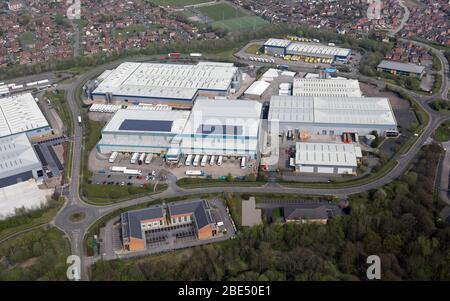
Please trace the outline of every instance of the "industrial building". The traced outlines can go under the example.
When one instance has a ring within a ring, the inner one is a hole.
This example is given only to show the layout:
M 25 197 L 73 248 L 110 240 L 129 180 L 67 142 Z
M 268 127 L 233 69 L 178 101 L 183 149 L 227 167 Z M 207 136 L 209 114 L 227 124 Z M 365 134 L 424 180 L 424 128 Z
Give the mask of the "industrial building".
M 263 80 L 258 80 L 260 81 L 255 81 L 244 93 L 245 98 L 255 100 L 260 100 L 265 91 L 269 88 L 270 85 L 271 84 Z
M 190 111 L 174 110 L 167 108 L 163 110 L 131 109 L 121 109 L 117 111 L 102 131 L 102 137 L 97 146 L 97 150 L 103 154 L 108 154 L 115 151 L 120 152 L 140 152 L 160 154 L 166 153 L 174 143 L 178 148 L 180 142 L 176 137 L 182 133 L 190 113 Z
M 0 138 L 0 188 L 16 184 L 31 179 L 41 179 L 43 175 L 42 165 L 37 156 L 26 134 L 24 132 L 19 134 L 6 136 Z
M 92 91 L 92 87 L 87 90 L 90 99 L 108 103 L 116 102 L 164 104 L 180 108 L 191 108 L 195 100 L 199 96 L 210 98 L 218 96 L 226 96 L 234 90 L 238 90 L 241 82 L 241 75 L 238 68 L 234 67 L 232 63 L 200 62 L 196 65 L 149 63 L 136 63 L 128 62 L 122 64 L 112 71 L 104 73 L 97 80 L 100 84 Z
M 263 44 L 265 54 L 270 55 L 281 57 L 290 56 L 296 56 L 306 58 L 317 58 L 322 59 L 329 60 L 329 62 L 340 61 L 346 61 L 351 53 L 350 49 L 343 48 L 332 46 L 327 46 L 315 43 L 294 42 L 289 40 L 281 39 L 269 39 Z
M 401 75 L 415 77 L 421 79 L 425 73 L 425 67 L 421 66 L 411 63 L 406 63 L 398 62 L 394 61 L 382 60 L 377 67 L 377 72 L 384 72 L 396 75 Z
M 359 84 L 358 80 L 346 79 L 321 79 L 295 78 L 293 84 L 293 90 L 292 95 L 297 96 L 319 96 L 330 97 L 361 97 L 362 95 Z
M 235 156 L 249 156 L 256 158 L 258 151 L 258 138 L 260 130 L 262 106 L 259 102 L 250 100 L 220 100 L 198 99 L 193 108 L 190 116 L 182 135 L 181 149 L 181 153 L 188 154 L 220 155 Z
M 51 128 L 38 106 L 34 98 L 30 93 L 19 94 L 0 99 L 0 137 L 3 137 L 20 133 L 26 133 L 28 137 L 32 139 L 44 136 L 52 132 Z
M 376 131 L 380 135 L 394 136 L 398 135 L 397 124 L 392 108 L 388 99 L 381 97 L 313 97 L 291 96 L 272 96 L 271 98 L 268 118 L 269 122 L 270 131 L 276 130 L 276 124 L 279 124 L 279 133 L 286 132 L 289 130 L 302 132 L 317 135 L 340 135 L 344 133 L 357 133 L 362 136 L 369 135 L 372 131 Z
M 353 144 L 339 143 L 324 143 L 302 142 L 296 142 L 295 168 L 297 172 L 310 173 L 333 174 L 347 174 L 352 175 L 356 174 L 358 162 L 362 157 L 361 149 Z
M 210 211 L 211 209 L 207 200 L 196 200 L 191 201 L 171 203 L 165 206 L 155 206 L 144 209 L 126 212 L 121 214 L 122 238 L 124 249 L 131 251 L 142 251 L 147 249 L 147 242 L 154 241 L 155 232 L 160 242 L 169 239 L 169 235 L 177 236 L 176 230 L 182 226 L 189 226 L 193 229 L 197 239 L 204 240 L 213 238 L 217 233 L 217 225 Z

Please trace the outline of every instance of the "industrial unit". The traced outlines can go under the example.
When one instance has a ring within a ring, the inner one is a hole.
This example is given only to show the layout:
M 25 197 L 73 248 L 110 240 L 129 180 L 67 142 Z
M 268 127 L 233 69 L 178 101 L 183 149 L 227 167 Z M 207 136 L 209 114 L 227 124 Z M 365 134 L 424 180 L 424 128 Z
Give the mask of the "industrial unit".
M 180 142 L 176 137 L 182 133 L 190 113 L 189 111 L 177 110 L 120 109 L 114 115 L 102 131 L 102 137 L 97 146 L 97 150 L 103 154 L 108 154 L 115 151 L 120 152 L 140 152 L 160 154 L 167 152 L 173 143 L 178 146 Z
M 26 133 L 28 137 L 32 139 L 44 136 L 52 132 L 51 128 L 38 106 L 34 98 L 29 92 L 25 94 L 18 94 L 1 99 L 0 104 L 0 137 L 3 137 L 20 133 Z
M 343 48 L 312 43 L 294 42 L 289 40 L 281 39 L 269 39 L 263 44 L 265 54 L 282 57 L 289 56 L 296 56 L 304 58 L 308 61 L 308 58 L 317 58 L 327 60 L 327 62 L 342 61 L 346 61 L 351 53 L 350 49 Z
M 268 118 L 269 122 L 269 131 L 276 130 L 275 124 L 279 124 L 279 132 L 281 133 L 290 130 L 297 130 L 301 132 L 318 135 L 340 135 L 344 133 L 357 133 L 362 136 L 369 135 L 372 131 L 376 131 L 380 135 L 394 136 L 398 135 L 397 124 L 394 114 L 388 99 L 380 97 L 312 97 L 290 96 L 272 96 L 271 98 Z
M 217 226 L 210 212 L 211 208 L 207 200 L 196 200 L 191 201 L 171 203 L 166 206 L 155 206 L 144 209 L 126 212 L 121 214 L 122 238 L 124 249 L 131 251 L 142 251 L 147 249 L 147 245 L 146 240 L 150 238 L 150 232 L 158 232 L 158 238 L 164 240 L 169 238 L 167 236 L 174 226 L 192 226 L 198 240 L 212 239 L 217 233 Z M 175 237 L 177 233 L 173 233 Z
M 244 92 L 244 96 L 248 99 L 256 100 L 260 100 L 265 91 L 269 88 L 270 85 L 271 84 L 263 80 L 258 80 L 260 81 L 256 81 Z
M 26 134 L 21 132 L 20 134 L 12 135 L 0 138 L 0 188 L 16 184 L 31 179 L 41 179 L 43 176 L 43 172 L 42 165 L 37 156 Z
M 421 79 L 425 73 L 425 68 L 424 66 L 420 66 L 412 63 L 406 63 L 398 62 L 394 61 L 382 60 L 377 67 L 377 71 L 379 72 L 383 72 L 390 73 L 396 75 L 400 75 L 416 77 L 416 78 Z
M 361 149 L 353 144 L 337 143 L 324 143 L 302 142 L 296 142 L 295 168 L 297 172 L 331 174 L 345 174 L 354 175 L 356 172 L 358 162 L 362 157 Z
M 135 104 L 141 103 L 164 104 L 180 108 L 191 108 L 195 100 L 199 96 L 211 98 L 218 96 L 225 96 L 234 90 L 240 89 L 241 75 L 238 68 L 231 63 L 200 62 L 196 65 L 150 63 L 136 63 L 128 62 L 122 64 L 112 71 L 103 74 L 97 80 L 100 84 L 92 91 L 93 87 L 88 88 L 88 94 L 91 99 L 108 103 L 115 102 L 127 102 Z
M 297 96 L 316 96 L 339 97 L 361 97 L 362 95 L 359 84 L 358 80 L 346 79 L 336 79 L 332 78 L 328 79 L 317 79 L 299 78 L 295 78 L 293 84 L 293 90 L 292 95 Z
M 182 135 L 181 149 L 181 153 L 186 154 L 220 155 L 235 156 L 249 156 L 256 158 L 258 151 L 258 138 L 260 130 L 262 106 L 259 102 L 250 100 L 220 100 L 198 99 L 193 108 L 190 116 Z

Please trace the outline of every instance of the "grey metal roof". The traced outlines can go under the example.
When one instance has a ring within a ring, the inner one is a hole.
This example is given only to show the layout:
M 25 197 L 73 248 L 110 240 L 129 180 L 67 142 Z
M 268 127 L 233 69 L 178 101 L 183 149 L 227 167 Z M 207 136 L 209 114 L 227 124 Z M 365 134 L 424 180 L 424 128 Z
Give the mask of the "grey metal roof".
M 331 209 L 321 204 L 302 204 L 301 207 L 298 205 L 283 206 L 284 216 L 286 220 L 303 219 L 328 219 L 329 217 L 328 213 Z
M 129 237 L 132 237 L 142 239 L 141 221 L 146 220 L 155 219 L 164 217 L 164 209 L 160 206 L 150 207 L 145 209 L 133 211 L 129 211 L 122 215 L 122 223 L 128 224 L 129 233 Z
M 199 229 L 213 222 L 212 217 L 208 209 L 210 209 L 208 202 L 205 200 L 199 200 L 197 201 L 192 201 L 180 203 L 172 203 L 168 205 L 169 215 L 171 216 L 176 215 L 189 214 L 193 214 L 196 223 L 198 228 Z
M 169 120 L 141 120 L 129 119 L 125 119 L 120 126 L 118 130 L 139 131 L 166 132 L 170 132 L 172 128 L 173 121 Z
M 410 63 L 405 63 L 393 61 L 386 60 L 382 60 L 378 66 L 376 67 L 385 69 L 396 70 L 406 72 L 421 74 L 424 71 L 425 67 Z

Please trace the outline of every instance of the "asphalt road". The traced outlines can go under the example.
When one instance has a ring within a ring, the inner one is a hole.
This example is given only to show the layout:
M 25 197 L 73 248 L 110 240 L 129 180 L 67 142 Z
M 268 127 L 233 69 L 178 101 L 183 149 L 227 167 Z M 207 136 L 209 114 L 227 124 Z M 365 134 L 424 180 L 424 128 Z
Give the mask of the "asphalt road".
M 430 122 L 422 134 L 408 152 L 402 156 L 398 155 L 394 158 L 398 163 L 396 167 L 383 177 L 367 184 L 349 188 L 331 188 L 327 189 L 305 188 L 287 188 L 273 182 L 268 183 L 262 187 L 217 187 L 190 189 L 184 189 L 177 186 L 173 174 L 168 176 L 169 185 L 168 189 L 158 194 L 139 198 L 115 204 L 104 206 L 96 206 L 83 202 L 79 194 L 79 189 L 81 173 L 82 141 L 82 129 L 77 122 L 77 117 L 80 113 L 80 109 L 76 94 L 77 87 L 81 87 L 85 82 L 107 69 L 113 68 L 125 61 L 142 61 L 161 58 L 163 56 L 154 56 L 152 57 L 142 57 L 131 59 L 124 59 L 97 67 L 80 76 L 71 84 L 59 87 L 66 90 L 68 102 L 73 118 L 75 134 L 72 138 L 73 144 L 73 153 L 72 170 L 70 180 L 70 187 L 66 203 L 57 215 L 52 223 L 66 233 L 71 243 L 72 254 L 80 256 L 82 260 L 81 276 L 83 280 L 88 280 L 88 266 L 94 261 L 86 256 L 84 238 L 90 226 L 103 216 L 120 208 L 152 201 L 162 198 L 168 198 L 178 196 L 184 196 L 188 197 L 192 194 L 221 192 L 252 193 L 276 193 L 299 194 L 332 195 L 339 197 L 345 197 L 351 194 L 362 192 L 382 186 L 394 180 L 402 174 L 423 145 L 442 121 L 450 119 L 449 115 L 443 115 L 430 109 L 426 103 L 437 96 L 425 96 L 404 90 L 418 99 L 421 105 L 430 115 Z M 448 63 L 440 51 L 434 50 L 443 65 L 442 72 L 444 81 L 439 95 L 447 95 L 448 85 Z M 74 213 L 85 213 L 85 218 L 78 222 L 72 222 L 69 217 Z M 371 79 L 370 81 L 382 86 L 384 81 Z M 356 76 L 360 79 L 369 79 L 361 76 Z

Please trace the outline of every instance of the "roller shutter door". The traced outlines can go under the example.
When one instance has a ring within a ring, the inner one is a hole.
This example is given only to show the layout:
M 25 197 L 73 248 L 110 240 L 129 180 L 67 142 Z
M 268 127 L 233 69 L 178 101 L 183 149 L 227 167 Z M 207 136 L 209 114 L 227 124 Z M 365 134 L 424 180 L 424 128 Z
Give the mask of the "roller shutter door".
M 312 166 L 302 166 L 299 168 L 299 172 L 312 173 L 314 172 L 314 167 Z
M 332 167 L 318 167 L 318 173 L 325 173 L 330 174 L 334 173 L 334 168 Z

